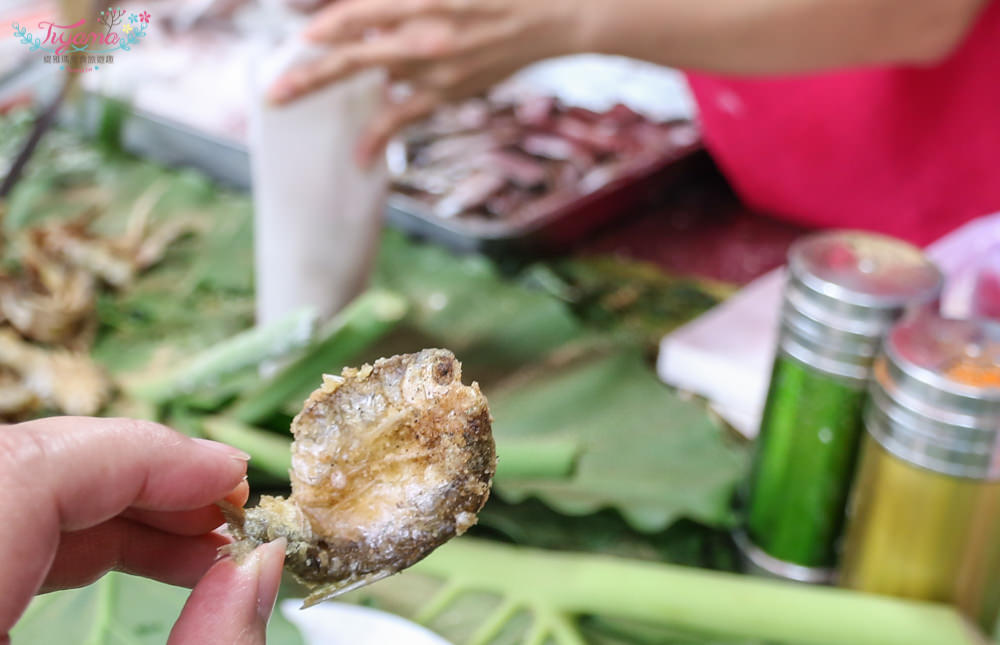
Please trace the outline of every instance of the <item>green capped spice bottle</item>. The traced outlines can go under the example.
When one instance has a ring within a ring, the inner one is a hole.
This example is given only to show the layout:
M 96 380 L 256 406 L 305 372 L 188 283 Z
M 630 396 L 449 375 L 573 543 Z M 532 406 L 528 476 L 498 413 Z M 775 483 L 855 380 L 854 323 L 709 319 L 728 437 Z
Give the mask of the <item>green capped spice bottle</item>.
M 929 310 L 909 314 L 888 336 L 883 354 L 875 363 L 870 398 L 864 413 L 866 432 L 857 479 L 851 495 L 840 581 L 841 585 L 865 591 L 955 604 L 986 632 L 993 632 L 1000 606 L 1000 325 L 993 322 L 946 320 Z
M 853 476 L 859 440 L 862 433 L 861 415 L 870 368 L 884 337 L 907 305 L 932 301 L 938 297 L 943 279 L 938 269 L 915 247 L 895 239 L 869 233 L 841 231 L 813 235 L 796 242 L 790 250 L 778 348 L 745 500 L 745 528 L 737 537 L 752 570 L 803 582 L 828 582 L 832 579 L 849 487 Z

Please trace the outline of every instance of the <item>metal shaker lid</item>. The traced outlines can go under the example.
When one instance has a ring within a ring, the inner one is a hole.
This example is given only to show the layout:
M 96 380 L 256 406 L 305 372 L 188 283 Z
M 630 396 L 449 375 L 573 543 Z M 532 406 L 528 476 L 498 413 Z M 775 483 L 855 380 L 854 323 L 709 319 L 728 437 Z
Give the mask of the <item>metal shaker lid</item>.
M 796 242 L 789 251 L 789 277 L 784 296 L 782 349 L 805 363 L 825 372 L 862 385 L 885 335 L 907 305 L 925 303 L 937 299 L 943 280 L 941 272 L 919 249 L 905 242 L 881 235 L 856 231 L 833 231 L 808 236 Z
M 875 365 L 871 400 L 877 428 L 873 429 L 878 438 L 900 456 L 935 470 L 963 476 L 994 478 L 1000 476 L 1000 324 L 984 320 L 957 320 L 944 318 L 931 308 L 922 308 L 911 312 L 894 327 L 886 339 L 884 353 Z
M 883 309 L 898 309 L 913 301 L 926 301 L 935 298 L 942 284 L 942 274 L 917 247 L 891 237 L 861 231 L 834 231 L 806 237 L 794 243 L 789 253 L 789 268 L 794 279 L 807 289 L 830 299 L 864 308 Z
M 907 316 L 896 325 L 887 337 L 885 348 L 889 367 L 898 388 L 927 406 L 957 414 L 1000 421 L 1000 324 L 985 320 L 965 320 L 947 319 L 930 309 L 919 309 Z M 992 430 L 1000 431 L 999 425 Z

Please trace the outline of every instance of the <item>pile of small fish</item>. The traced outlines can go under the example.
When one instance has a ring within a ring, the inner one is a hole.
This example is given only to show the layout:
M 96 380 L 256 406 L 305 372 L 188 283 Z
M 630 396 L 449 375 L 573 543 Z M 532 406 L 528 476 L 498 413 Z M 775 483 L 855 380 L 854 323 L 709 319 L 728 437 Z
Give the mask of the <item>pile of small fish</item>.
M 101 209 L 93 206 L 75 218 L 49 221 L 28 229 L 10 241 L 16 248 L 17 265 L 0 273 L 0 420 L 15 421 L 46 411 L 75 415 L 95 415 L 111 398 L 113 387 L 108 376 L 88 355 L 98 327 L 96 301 L 100 288 L 123 290 L 133 283 L 138 274 L 160 261 L 171 241 L 196 229 L 192 222 L 180 219 L 154 227 L 149 224 L 150 210 L 163 191 L 150 190 L 137 202 L 125 233 L 112 237 L 97 235 L 91 228 Z
M 548 96 L 513 97 L 496 94 L 486 98 L 476 98 L 441 109 L 427 121 L 411 129 L 402 140 L 390 146 L 389 157 L 395 190 L 428 204 L 437 217 L 448 218 L 459 216 L 521 220 L 566 203 L 567 199 L 589 194 L 684 146 L 689 146 L 699 138 L 696 128 L 688 121 L 655 123 L 620 103 L 604 113 L 564 105 Z

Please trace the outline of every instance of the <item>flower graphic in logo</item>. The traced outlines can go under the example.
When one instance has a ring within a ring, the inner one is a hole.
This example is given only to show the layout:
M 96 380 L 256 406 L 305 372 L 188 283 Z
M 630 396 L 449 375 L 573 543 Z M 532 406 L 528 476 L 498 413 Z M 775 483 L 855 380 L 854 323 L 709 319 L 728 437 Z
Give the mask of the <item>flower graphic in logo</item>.
M 128 18 L 129 18 L 129 22 L 135 24 L 133 23 L 139 22 L 139 17 L 136 13 L 131 13 Z
M 122 28 L 122 32 L 126 34 L 128 34 L 132 32 L 133 28 L 131 24 L 127 24 Z
M 145 11 L 143 11 L 139 16 L 140 21 L 144 23 L 149 23 L 151 17 L 149 13 Z

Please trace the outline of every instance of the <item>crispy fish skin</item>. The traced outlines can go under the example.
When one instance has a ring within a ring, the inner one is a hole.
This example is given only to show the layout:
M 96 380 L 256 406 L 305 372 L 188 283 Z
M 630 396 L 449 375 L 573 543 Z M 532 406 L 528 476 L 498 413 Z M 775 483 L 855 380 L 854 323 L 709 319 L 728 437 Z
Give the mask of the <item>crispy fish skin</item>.
M 286 565 L 303 583 L 315 588 L 306 606 L 395 573 L 417 562 L 441 544 L 471 527 L 488 497 L 496 462 L 488 403 L 476 384 L 462 385 L 460 363 L 448 350 L 428 349 L 415 354 L 394 356 L 357 369 L 345 368 L 340 377 L 327 376 L 292 422 L 291 498 L 262 497 L 260 505 L 246 511 L 243 519 L 229 514 L 237 552 L 280 537 L 287 538 Z

